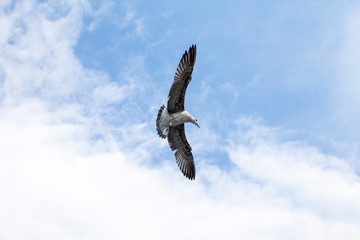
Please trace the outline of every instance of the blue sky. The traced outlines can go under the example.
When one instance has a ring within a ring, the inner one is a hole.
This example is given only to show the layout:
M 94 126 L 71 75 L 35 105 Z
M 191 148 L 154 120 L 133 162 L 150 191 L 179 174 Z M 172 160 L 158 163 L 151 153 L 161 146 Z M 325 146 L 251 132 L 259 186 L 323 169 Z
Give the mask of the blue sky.
M 258 2 L 244 1 L 223 3 L 215 2 L 153 2 L 149 5 L 139 1 L 129 3 L 109 3 L 110 13 L 103 16 L 94 30 L 82 32 L 75 48 L 75 52 L 82 64 L 86 67 L 103 71 L 110 75 L 112 81 L 122 82 L 119 72 L 129 68 L 128 63 L 132 58 L 141 61 L 141 70 L 158 89 L 154 94 L 165 94 L 171 83 L 171 73 L 183 51 L 194 42 L 198 45 L 198 58 L 193 80 L 189 93 L 189 102 L 194 102 L 193 97 L 204 88 L 210 93 L 205 100 L 196 103 L 197 111 L 202 110 L 208 111 L 208 106 L 215 106 L 230 118 L 235 118 L 242 114 L 261 118 L 270 126 L 280 126 L 297 132 L 301 140 L 312 141 L 329 151 L 333 148 L 326 140 L 330 139 L 355 145 L 359 140 L 355 130 L 357 119 L 354 115 L 345 121 L 344 117 L 336 113 L 341 106 L 334 106 L 336 82 L 342 79 L 337 69 L 342 61 L 339 57 L 349 36 L 346 35 L 347 14 L 352 11 L 352 4 L 330 3 L 323 1 L 305 1 L 289 3 L 285 1 Z M 85 17 L 84 24 L 85 29 L 93 24 L 93 17 Z M 222 123 L 217 120 L 212 123 L 216 129 Z M 344 152 L 338 150 L 337 154 L 346 154 L 348 148 Z M 188 104 L 190 109 L 195 105 Z M 354 117 L 355 121 L 348 120 Z
M 0 2 L 0 133 L 0 191 L 3 196 L 0 200 L 0 239 L 38 238 L 43 239 L 117 239 L 122 238 L 183 239 L 359 239 L 360 204 L 359 98 L 360 31 L 358 27 L 360 6 L 356 1 L 337 2 L 321 1 L 153 1 L 14 1 L 9 0 Z M 201 128 L 188 124 L 186 130 L 188 140 L 192 146 L 197 170 L 196 180 L 191 182 L 183 177 L 165 140 L 156 137 L 155 120 L 158 109 L 166 101 L 176 68 L 183 53 L 192 44 L 197 44 L 197 57 L 192 80 L 187 90 L 185 108 L 198 119 Z

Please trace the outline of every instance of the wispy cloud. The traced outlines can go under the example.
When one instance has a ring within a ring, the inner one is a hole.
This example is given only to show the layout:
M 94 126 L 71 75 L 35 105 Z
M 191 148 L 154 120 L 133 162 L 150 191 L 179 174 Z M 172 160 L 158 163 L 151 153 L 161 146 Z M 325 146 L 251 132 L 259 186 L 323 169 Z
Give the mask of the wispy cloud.
M 92 8 L 90 4 L 86 4 L 88 10 L 88 14 L 90 14 L 93 18 L 94 20 L 89 24 L 88 29 L 90 32 L 96 30 L 94 29 L 98 26 L 105 16 L 109 15 L 111 12 L 115 4 L 111 1 L 110 1 L 107 0 L 102 2 L 99 8 L 95 9 Z
M 129 3 L 125 4 L 123 4 L 123 6 L 126 10 L 125 15 L 120 25 L 120 28 L 123 29 L 127 30 L 126 35 L 125 33 L 125 38 L 130 38 L 130 39 L 135 37 L 138 38 L 143 38 L 148 34 L 145 26 L 144 17 L 139 15 L 136 11 L 133 5 Z
M 333 89 L 335 96 L 337 101 L 333 103 L 338 107 L 341 114 L 351 113 L 351 116 L 358 118 L 360 114 L 359 108 L 355 107 L 360 101 L 358 91 L 360 88 L 360 83 L 358 80 L 360 76 L 360 72 L 358 67 L 360 63 L 360 55 L 359 51 L 360 37 L 360 32 L 357 27 L 357 23 L 359 19 L 360 6 L 358 6 L 353 8 L 349 15 L 346 18 L 344 22 L 344 29 L 341 48 L 339 52 L 339 60 L 338 62 L 339 66 L 337 74 L 337 80 Z

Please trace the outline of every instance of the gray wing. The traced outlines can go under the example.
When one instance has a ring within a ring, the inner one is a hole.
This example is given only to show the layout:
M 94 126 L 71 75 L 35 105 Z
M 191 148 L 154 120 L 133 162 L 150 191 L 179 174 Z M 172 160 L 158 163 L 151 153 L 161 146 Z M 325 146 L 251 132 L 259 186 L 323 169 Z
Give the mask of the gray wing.
M 191 180 L 195 179 L 195 166 L 192 153 L 191 151 L 192 149 L 190 145 L 187 141 L 184 128 L 184 124 L 181 124 L 174 127 L 170 127 L 167 138 L 170 146 L 171 150 L 176 150 L 175 155 L 176 160 L 178 165 L 180 169 L 184 175 L 185 176 Z
M 184 102 L 185 94 L 187 87 L 191 80 L 191 76 L 195 62 L 196 58 L 196 45 L 193 45 L 189 48 L 189 52 L 185 51 L 179 64 L 175 74 L 173 83 L 169 92 L 168 100 L 167 105 L 167 109 L 170 114 L 184 110 Z

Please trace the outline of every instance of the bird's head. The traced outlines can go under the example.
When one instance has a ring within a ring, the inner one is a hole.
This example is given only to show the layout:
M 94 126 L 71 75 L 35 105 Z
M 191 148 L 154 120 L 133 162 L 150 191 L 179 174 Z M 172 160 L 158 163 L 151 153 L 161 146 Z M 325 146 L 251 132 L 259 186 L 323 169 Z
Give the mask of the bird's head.
M 197 123 L 197 119 L 193 117 L 192 116 L 192 121 L 191 122 L 200 128 L 199 124 Z

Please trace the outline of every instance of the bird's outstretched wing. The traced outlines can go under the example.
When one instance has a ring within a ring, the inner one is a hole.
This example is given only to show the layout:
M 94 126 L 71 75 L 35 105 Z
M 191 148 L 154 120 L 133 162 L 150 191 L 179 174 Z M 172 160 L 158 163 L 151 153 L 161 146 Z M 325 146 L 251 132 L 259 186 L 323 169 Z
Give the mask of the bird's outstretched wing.
M 181 124 L 174 127 L 170 127 L 169 130 L 167 138 L 170 146 L 171 150 L 176 150 L 175 155 L 176 160 L 178 165 L 180 169 L 184 175 L 185 176 L 191 180 L 195 179 L 195 166 L 192 153 L 191 151 L 192 149 L 190 145 L 187 141 L 184 128 L 184 124 Z
M 184 110 L 184 102 L 185 94 L 187 87 L 191 80 L 191 76 L 195 62 L 196 58 L 196 45 L 192 45 L 189 49 L 189 51 L 184 53 L 181 60 L 175 73 L 174 80 L 169 93 L 167 105 L 167 109 L 170 114 Z

